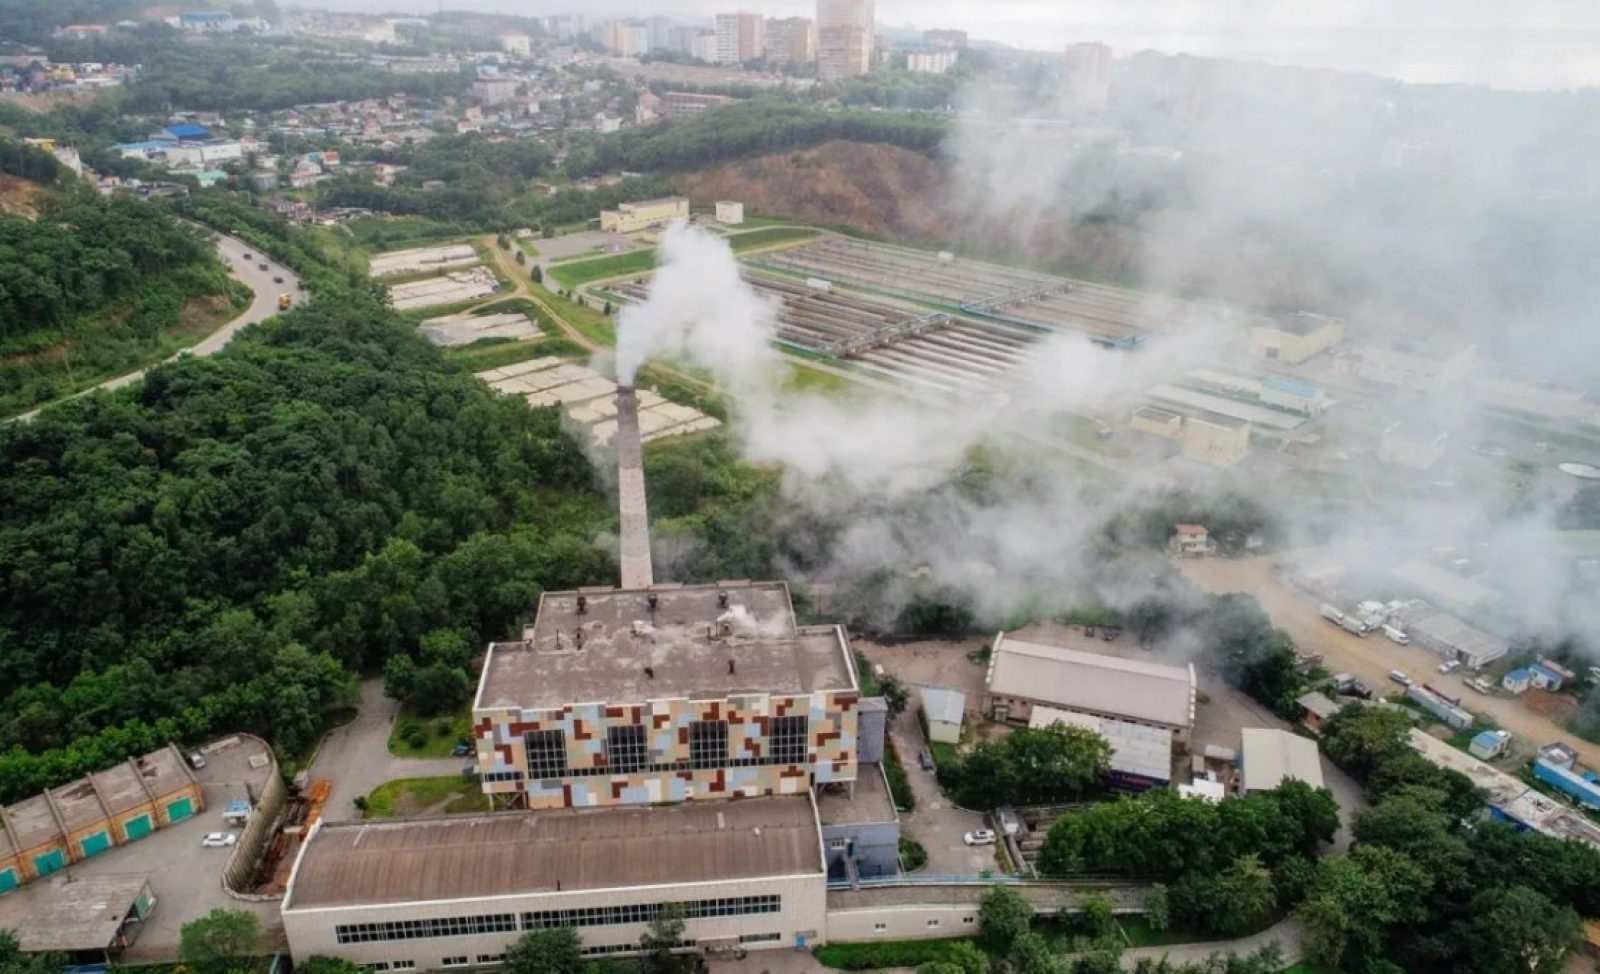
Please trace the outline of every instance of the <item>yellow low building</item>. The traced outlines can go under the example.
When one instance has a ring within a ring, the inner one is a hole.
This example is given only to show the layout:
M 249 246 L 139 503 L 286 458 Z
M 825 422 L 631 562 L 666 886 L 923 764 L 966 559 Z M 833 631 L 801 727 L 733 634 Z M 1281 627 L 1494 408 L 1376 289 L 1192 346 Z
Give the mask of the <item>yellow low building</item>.
M 1249 456 L 1250 424 L 1243 420 L 1214 413 L 1205 413 L 1187 418 L 1183 428 L 1182 452 L 1186 458 L 1218 467 L 1232 467 Z
M 1131 429 L 1174 441 L 1182 435 L 1183 420 L 1181 415 L 1167 410 L 1152 406 L 1142 406 L 1135 409 L 1131 416 Z
M 614 210 L 603 210 L 600 217 L 601 229 L 606 232 L 619 233 L 630 233 L 679 220 L 686 220 L 689 216 L 689 200 L 683 197 L 673 197 L 629 203 L 622 203 Z
M 1269 322 L 1264 321 L 1252 328 L 1251 344 L 1254 350 L 1265 358 L 1290 364 L 1299 364 L 1323 352 L 1344 339 L 1346 323 L 1341 319 L 1304 312 L 1297 312 L 1281 316 Z

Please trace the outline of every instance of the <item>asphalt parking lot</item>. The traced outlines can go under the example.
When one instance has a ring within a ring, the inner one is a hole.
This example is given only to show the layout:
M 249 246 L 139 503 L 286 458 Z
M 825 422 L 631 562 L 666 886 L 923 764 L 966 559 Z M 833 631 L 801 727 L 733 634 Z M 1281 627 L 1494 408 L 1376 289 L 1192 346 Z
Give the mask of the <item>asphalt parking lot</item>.
M 177 958 L 181 926 L 218 908 L 245 910 L 261 917 L 266 950 L 284 946 L 277 901 L 262 903 L 237 900 L 222 890 L 222 874 L 232 848 L 202 848 L 202 839 L 209 832 L 230 831 L 221 817 L 229 801 L 247 796 L 247 786 L 259 789 L 276 770 L 266 746 L 254 738 L 240 737 L 237 744 L 208 753 L 206 767 L 195 772 L 201 784 L 206 808 L 192 817 L 127 845 L 115 847 L 68 869 L 73 875 L 147 874 L 158 904 L 141 931 L 137 943 L 122 956 L 125 962 L 167 961 Z

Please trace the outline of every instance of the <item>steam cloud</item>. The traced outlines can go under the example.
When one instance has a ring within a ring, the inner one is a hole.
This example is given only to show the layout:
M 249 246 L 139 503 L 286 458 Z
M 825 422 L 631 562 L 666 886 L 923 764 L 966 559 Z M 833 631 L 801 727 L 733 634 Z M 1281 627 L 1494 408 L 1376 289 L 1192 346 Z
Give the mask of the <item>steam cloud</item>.
M 774 309 L 743 281 L 731 251 L 714 236 L 687 226 L 667 232 L 648 301 L 621 314 L 617 372 L 627 382 L 649 355 L 680 356 L 709 369 L 738 405 L 733 431 L 749 460 L 781 462 L 792 510 L 845 525 L 822 554 L 838 578 L 892 565 L 901 575 L 920 566 L 970 595 L 982 612 L 1004 617 L 1066 592 L 1091 593 L 1122 607 L 1149 593 L 1152 571 L 1092 568 L 1081 553 L 1097 530 L 1140 489 L 1169 483 L 1242 489 L 1279 514 L 1292 538 L 1373 572 L 1413 556 L 1453 561 L 1506 592 L 1519 626 L 1600 635 L 1600 609 L 1557 545 L 1555 528 L 1577 485 L 1546 474 L 1556 460 L 1594 456 L 1534 455 L 1499 411 L 1484 408 L 1476 379 L 1438 394 L 1405 389 L 1346 397 L 1329 416 L 1329 435 L 1346 446 L 1317 450 L 1301 461 L 1258 456 L 1238 477 L 1134 461 L 1120 464 L 1114 480 L 1053 457 L 1044 432 L 1065 413 L 1102 417 L 1117 426 L 1143 390 L 1198 366 L 1253 372 L 1238 314 L 1302 309 L 1347 317 L 1354 342 L 1406 342 L 1427 352 L 1477 344 L 1483 373 L 1587 385 L 1600 376 L 1591 315 L 1600 302 L 1600 249 L 1589 230 L 1600 218 L 1585 162 L 1600 136 L 1583 116 L 1598 96 L 1512 95 L 1477 89 L 1426 89 L 1370 78 L 1144 56 L 1118 62 L 1113 103 L 1100 115 L 1074 114 L 1051 81 L 971 86 L 958 97 L 958 122 L 944 149 L 954 179 L 949 203 L 975 241 L 992 247 L 1114 255 L 1094 271 L 1135 278 L 1146 291 L 1224 299 L 1237 313 L 1204 310 L 1169 327 L 1137 355 L 1105 350 L 1067 332 L 1040 342 L 1001 400 L 924 401 L 866 391 L 847 398 L 783 392 Z M 1395 418 L 1422 415 L 1452 432 L 1450 456 L 1435 475 L 1398 490 L 1373 487 L 1386 478 L 1371 456 L 1379 431 Z M 1285 476 L 1294 470 L 1353 481 L 1364 500 L 1344 507 L 1318 501 Z M 967 467 L 975 447 L 997 454 L 1004 473 L 976 494 L 943 488 Z M 1490 476 L 1463 449 L 1477 439 L 1508 442 L 1516 454 Z M 1018 118 L 1066 121 L 1022 126 Z

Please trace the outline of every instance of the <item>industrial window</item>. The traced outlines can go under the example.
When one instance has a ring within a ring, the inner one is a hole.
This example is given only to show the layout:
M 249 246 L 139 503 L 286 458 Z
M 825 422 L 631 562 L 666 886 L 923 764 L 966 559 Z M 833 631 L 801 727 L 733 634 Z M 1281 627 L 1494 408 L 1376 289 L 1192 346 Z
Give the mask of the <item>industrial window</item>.
M 625 943 L 621 944 L 588 946 L 580 948 L 581 956 L 602 956 L 618 954 L 631 954 L 640 953 L 642 949 L 638 943 Z M 695 947 L 696 941 L 692 939 L 679 939 L 671 942 L 667 945 L 670 949 L 682 949 Z
M 781 933 L 764 933 L 760 934 L 748 934 L 739 936 L 739 943 L 746 944 L 780 942 L 783 938 Z
M 690 756 L 690 767 L 694 769 L 715 769 L 727 766 L 728 760 L 728 724 L 724 721 L 699 721 L 690 723 L 689 730 Z
M 387 962 L 376 962 L 371 963 L 357 965 L 362 969 L 376 972 L 382 972 L 390 970 L 390 964 Z
M 517 781 L 523 778 L 522 772 L 514 770 L 509 771 L 498 771 L 485 773 L 482 777 L 483 781 L 488 782 L 498 782 Z
M 503 964 L 505 960 L 506 955 L 502 953 L 500 954 L 478 954 L 476 960 L 477 964 L 481 966 L 491 966 Z
M 444 957 L 441 962 L 442 966 L 447 968 L 452 967 L 464 967 L 469 965 L 469 959 L 467 955 Z
M 931 928 L 936 928 L 941 925 L 941 921 L 938 919 L 930 919 L 926 921 L 926 927 Z
M 808 718 L 804 716 L 775 717 L 769 725 L 769 753 L 777 764 L 808 764 Z
M 583 927 L 648 923 L 655 919 L 666 904 L 662 903 L 643 903 L 618 906 L 590 907 L 522 913 L 522 930 L 530 930 L 551 927 Z M 681 902 L 685 920 L 777 913 L 781 911 L 781 897 L 776 894 Z
M 403 971 L 414 970 L 416 966 L 414 960 L 398 960 L 391 962 L 390 969 L 394 971 Z
M 528 777 L 533 780 L 563 777 L 567 770 L 567 761 L 564 732 L 558 729 L 527 732 L 525 739 Z
M 887 923 L 883 922 L 875 922 L 873 926 L 874 932 L 882 932 L 887 930 Z
M 833 838 L 829 840 L 829 848 L 837 850 L 846 849 L 848 846 L 848 839 L 844 838 Z
M 969 925 L 976 922 L 976 917 L 972 916 L 964 916 L 962 919 L 963 924 Z
M 349 924 L 335 926 L 336 942 L 346 944 L 475 935 L 494 933 L 515 933 L 518 929 L 516 914 L 501 914 Z
M 642 725 L 611 726 L 607 731 L 606 753 L 608 770 L 618 773 L 637 772 L 648 764 L 649 752 L 647 740 L 647 729 Z

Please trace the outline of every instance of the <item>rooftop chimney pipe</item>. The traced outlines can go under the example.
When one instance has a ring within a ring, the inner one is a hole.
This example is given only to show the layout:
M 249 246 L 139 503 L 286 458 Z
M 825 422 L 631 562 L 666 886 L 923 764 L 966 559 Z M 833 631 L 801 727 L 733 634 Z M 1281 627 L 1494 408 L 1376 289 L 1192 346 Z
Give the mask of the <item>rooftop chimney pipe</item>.
M 647 679 L 653 679 L 654 675 L 653 668 L 651 667 L 644 667 L 644 673 Z

